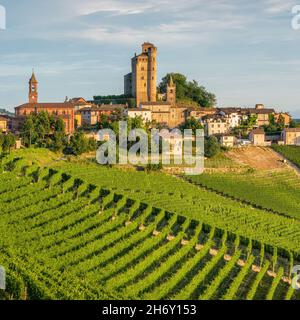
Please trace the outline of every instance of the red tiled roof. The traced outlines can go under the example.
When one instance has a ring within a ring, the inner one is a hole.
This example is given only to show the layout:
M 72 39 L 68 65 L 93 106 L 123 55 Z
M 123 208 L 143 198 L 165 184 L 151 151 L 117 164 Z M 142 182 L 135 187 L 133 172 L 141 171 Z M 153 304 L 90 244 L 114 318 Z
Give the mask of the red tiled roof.
M 254 134 L 265 134 L 265 131 L 262 129 L 255 129 L 251 132 Z
M 284 131 L 289 132 L 300 132 L 300 128 L 288 128 L 284 129 Z
M 162 101 L 161 102 L 157 101 L 158 102 L 142 102 L 139 104 L 148 106 L 155 105 L 171 105 L 171 104 L 170 102 Z
M 74 109 L 74 104 L 70 103 L 27 103 L 16 107 L 15 109 L 30 108 L 46 108 L 44 109 L 51 108 L 63 108 Z

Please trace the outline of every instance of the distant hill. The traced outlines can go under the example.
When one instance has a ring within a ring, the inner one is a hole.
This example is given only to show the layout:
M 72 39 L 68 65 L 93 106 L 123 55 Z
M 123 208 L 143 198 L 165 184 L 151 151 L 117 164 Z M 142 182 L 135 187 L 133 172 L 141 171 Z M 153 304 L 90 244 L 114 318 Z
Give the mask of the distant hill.
M 8 111 L 5 109 L 1 109 L 0 107 L 0 115 L 14 116 L 14 113 Z

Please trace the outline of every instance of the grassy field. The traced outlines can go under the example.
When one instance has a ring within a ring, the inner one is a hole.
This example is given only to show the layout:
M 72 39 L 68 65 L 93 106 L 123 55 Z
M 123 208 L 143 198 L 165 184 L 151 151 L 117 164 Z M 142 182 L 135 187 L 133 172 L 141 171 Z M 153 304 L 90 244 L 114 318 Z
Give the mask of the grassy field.
M 273 145 L 272 147 L 273 149 L 281 154 L 296 165 L 300 168 L 300 146 L 283 146 Z

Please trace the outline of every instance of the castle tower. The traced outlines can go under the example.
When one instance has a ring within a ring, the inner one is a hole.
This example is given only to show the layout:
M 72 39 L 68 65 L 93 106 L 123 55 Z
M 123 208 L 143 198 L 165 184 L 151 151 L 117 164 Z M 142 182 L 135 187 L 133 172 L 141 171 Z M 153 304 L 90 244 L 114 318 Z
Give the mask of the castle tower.
M 32 75 L 29 81 L 29 103 L 37 103 L 38 101 L 38 81 L 37 81 L 35 76 L 34 71 L 33 71 Z
M 142 54 L 136 55 L 132 58 L 132 72 L 124 76 L 124 92 L 126 95 L 130 95 L 136 99 L 136 104 L 138 108 L 141 102 L 157 102 L 157 48 L 153 44 L 149 43 L 144 43 L 142 46 Z
M 156 102 L 157 98 L 157 48 L 153 45 L 151 44 L 148 48 L 148 101 L 151 102 Z M 144 47 L 145 43 L 143 46 Z
M 176 104 L 176 85 L 173 80 L 172 76 L 171 74 L 167 87 L 167 101 L 174 105 Z

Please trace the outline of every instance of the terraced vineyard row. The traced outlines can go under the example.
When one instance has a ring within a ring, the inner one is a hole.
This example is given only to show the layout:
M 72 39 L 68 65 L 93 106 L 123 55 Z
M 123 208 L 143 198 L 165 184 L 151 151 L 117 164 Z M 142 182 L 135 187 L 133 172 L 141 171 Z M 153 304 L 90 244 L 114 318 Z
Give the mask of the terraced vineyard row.
M 292 162 L 297 166 L 300 168 L 300 146 L 285 146 L 273 145 L 272 148 L 276 151 L 280 153 L 285 157 Z
M 272 212 L 300 219 L 300 205 L 299 201 L 300 191 L 300 180 L 292 170 L 277 170 L 277 171 L 258 173 L 240 173 L 238 180 L 235 173 L 218 173 L 204 174 L 192 177 L 187 177 L 188 181 L 202 187 L 208 188 L 228 197 L 232 197 L 232 198 L 266 210 L 271 210 Z
M 258 240 L 267 244 L 272 244 L 290 250 L 299 251 L 300 245 L 300 221 L 290 217 L 280 216 L 266 210 L 259 209 L 247 204 L 236 201 L 213 192 L 196 186 L 181 179 L 157 173 L 149 174 L 142 172 L 124 171 L 113 168 L 106 168 L 92 164 L 83 166 L 79 163 L 75 165 L 71 164 L 64 164 L 60 167 L 66 171 L 79 177 L 88 182 L 124 195 L 138 201 L 146 203 L 150 205 L 194 219 L 203 221 L 204 223 L 218 227 L 225 230 Z M 282 201 L 287 201 L 283 196 Z
M 260 244 L 256 239 L 250 240 L 204 222 L 200 219 L 195 219 L 162 209 L 112 191 L 90 184 L 64 173 L 46 169 L 35 171 L 31 169 L 24 174 L 6 173 L 0 175 L 0 226 L 1 240 L 0 265 L 4 265 L 7 271 L 8 283 L 6 298 L 33 299 L 170 299 L 184 298 L 189 299 L 252 299 L 299 298 L 299 293 L 290 289 L 288 281 L 290 265 L 287 259 L 277 258 L 277 253 L 291 255 L 291 250 L 281 251 L 273 246 Z

